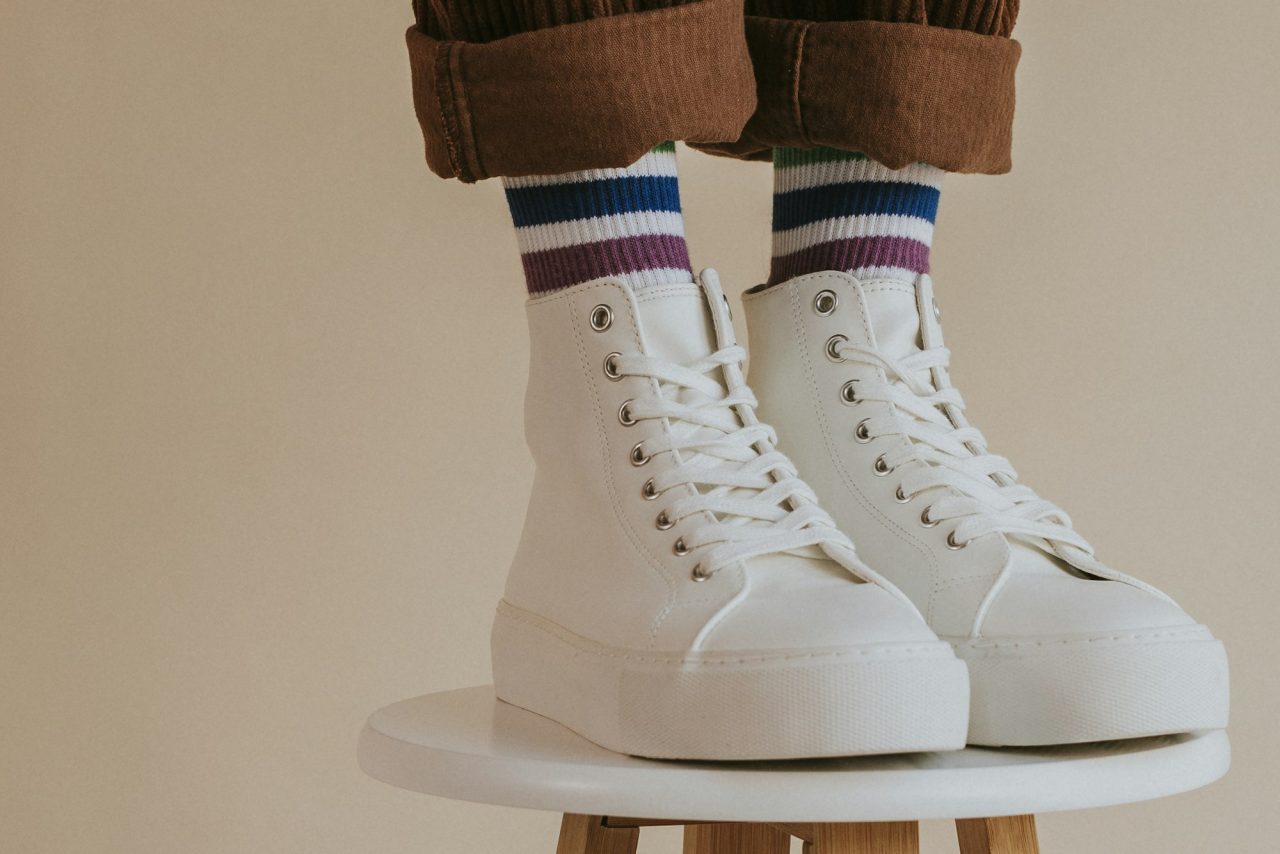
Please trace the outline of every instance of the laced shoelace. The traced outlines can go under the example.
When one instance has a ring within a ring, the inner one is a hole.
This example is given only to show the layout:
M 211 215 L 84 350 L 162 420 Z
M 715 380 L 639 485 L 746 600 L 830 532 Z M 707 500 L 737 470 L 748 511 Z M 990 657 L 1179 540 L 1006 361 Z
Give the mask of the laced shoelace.
M 945 383 L 937 389 L 923 378 L 949 366 L 950 351 L 938 346 L 901 358 L 892 358 L 880 352 L 844 341 L 833 344 L 833 353 L 841 359 L 880 368 L 885 378 L 853 380 L 846 388 L 846 400 L 891 403 L 891 414 L 863 419 L 854 430 L 857 441 L 867 442 L 876 437 L 894 435 L 906 440 L 877 459 L 874 471 L 883 476 L 895 471 L 900 478 L 896 499 L 904 503 L 929 490 L 946 490 L 921 513 L 921 522 L 930 527 L 944 522 L 960 520 L 947 539 L 947 545 L 955 550 L 986 534 L 997 532 L 1023 539 L 1045 551 L 1064 557 L 1093 557 L 1093 547 L 1074 530 L 1066 512 L 1017 481 L 1017 473 L 1007 459 L 990 453 L 984 436 L 963 418 L 964 403 L 959 391 Z
M 676 464 L 654 474 L 644 485 L 643 496 L 654 501 L 665 495 L 680 495 L 660 509 L 658 527 L 671 529 L 684 520 L 697 519 L 698 523 L 676 541 L 674 551 L 678 556 L 705 549 L 693 571 L 694 580 L 705 580 L 726 566 L 753 557 L 826 544 L 853 550 L 853 545 L 817 503 L 816 496 L 787 457 L 775 449 L 776 433 L 755 417 L 756 398 L 744 382 L 741 370 L 745 349 L 736 345 L 721 349 L 690 366 L 642 355 L 614 355 L 611 376 L 650 377 L 658 383 L 658 393 L 630 400 L 618 412 L 623 425 L 664 418 L 671 429 L 636 443 L 631 452 L 631 462 L 640 467 L 661 453 L 673 453 Z M 711 376 L 713 371 L 726 378 L 723 386 Z

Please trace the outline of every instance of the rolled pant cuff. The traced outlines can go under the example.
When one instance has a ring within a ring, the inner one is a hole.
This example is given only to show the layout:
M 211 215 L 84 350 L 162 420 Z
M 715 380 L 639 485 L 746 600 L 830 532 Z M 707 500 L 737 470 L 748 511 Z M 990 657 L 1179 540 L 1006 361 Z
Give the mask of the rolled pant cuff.
M 736 143 L 699 146 L 712 152 L 748 159 L 767 159 L 770 147 L 830 147 L 860 152 L 894 169 L 922 161 L 949 171 L 996 174 L 1009 171 L 1015 92 L 1014 78 L 1021 46 L 1010 38 L 919 24 L 868 21 L 817 22 L 750 16 L 746 18 L 747 39 L 755 68 L 759 106 Z
M 750 56 L 742 37 L 744 24 L 742 0 L 703 0 L 663 9 L 603 17 L 526 32 L 483 43 L 433 39 L 416 26 L 407 31 L 416 112 L 423 130 L 428 166 L 439 175 L 473 182 L 487 177 L 545 174 L 629 165 L 656 144 L 671 139 L 713 143 L 738 139 L 757 102 Z

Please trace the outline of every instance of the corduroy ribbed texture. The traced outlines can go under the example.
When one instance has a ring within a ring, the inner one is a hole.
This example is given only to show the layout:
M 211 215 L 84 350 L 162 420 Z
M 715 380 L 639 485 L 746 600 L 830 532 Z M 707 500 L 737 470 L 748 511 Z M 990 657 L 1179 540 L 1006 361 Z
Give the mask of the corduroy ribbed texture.
M 827 147 L 860 151 L 893 169 L 924 161 L 950 171 L 999 173 L 1009 170 L 1018 44 L 1008 37 L 1018 13 L 1018 0 L 745 0 L 726 0 L 416 0 L 418 24 L 407 33 L 417 114 L 423 130 L 428 164 L 437 174 L 472 182 L 486 177 L 555 174 L 582 169 L 626 166 L 663 139 L 679 139 L 715 154 L 766 160 L 772 147 Z
M 910 281 L 929 270 L 929 254 L 943 174 L 941 169 L 921 163 L 893 171 L 863 155 L 825 148 L 811 149 L 774 149 L 773 253 L 769 283 L 775 284 L 798 276 L 828 270 L 848 271 L 858 278 L 895 278 Z
M 423 22 L 407 31 L 415 106 L 424 137 L 428 166 L 439 175 L 471 181 L 500 176 L 552 175 L 588 169 L 624 167 L 664 140 L 711 141 L 737 138 L 756 105 L 753 71 L 743 36 L 742 0 L 699 0 L 674 4 L 660 0 L 566 3 L 561 0 L 419 0 Z M 573 19 L 587 11 L 596 13 L 579 20 L 523 30 L 539 21 Z
M 507 178 L 503 180 L 530 294 L 542 294 L 602 277 L 613 277 L 635 289 L 658 284 L 691 282 L 692 276 L 681 210 L 674 143 L 668 142 L 656 147 L 629 168 L 580 171 L 561 175 Z

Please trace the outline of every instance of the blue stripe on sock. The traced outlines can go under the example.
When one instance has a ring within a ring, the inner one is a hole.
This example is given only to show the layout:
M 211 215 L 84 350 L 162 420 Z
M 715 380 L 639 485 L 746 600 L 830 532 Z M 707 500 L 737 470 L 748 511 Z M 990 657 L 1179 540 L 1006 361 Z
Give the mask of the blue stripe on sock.
M 510 188 L 505 189 L 514 225 L 521 227 L 641 211 L 677 212 L 681 210 L 677 178 L 673 176 L 622 176 L 596 181 L 577 181 L 545 186 Z
M 864 215 L 897 215 L 917 217 L 931 222 L 936 219 L 940 191 L 936 188 L 920 184 L 897 182 L 850 182 L 838 184 L 823 185 L 774 194 L 773 231 L 782 231 L 831 218 Z

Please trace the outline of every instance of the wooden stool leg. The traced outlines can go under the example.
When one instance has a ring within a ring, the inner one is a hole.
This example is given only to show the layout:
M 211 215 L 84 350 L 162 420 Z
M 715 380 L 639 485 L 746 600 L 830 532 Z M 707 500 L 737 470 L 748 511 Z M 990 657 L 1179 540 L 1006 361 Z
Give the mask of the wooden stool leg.
M 791 835 L 768 824 L 745 823 L 723 823 L 719 824 L 685 825 L 683 854 L 789 854 Z
M 1034 815 L 1021 815 L 1012 817 L 965 819 L 956 822 L 961 854 L 1039 854 Z
M 805 841 L 804 854 L 919 854 L 919 828 L 917 822 L 869 822 L 865 823 L 825 823 L 801 825 L 783 825 L 789 832 Z
M 638 827 L 614 828 L 605 826 L 603 817 L 567 813 L 563 816 L 557 854 L 636 854 L 640 831 Z

